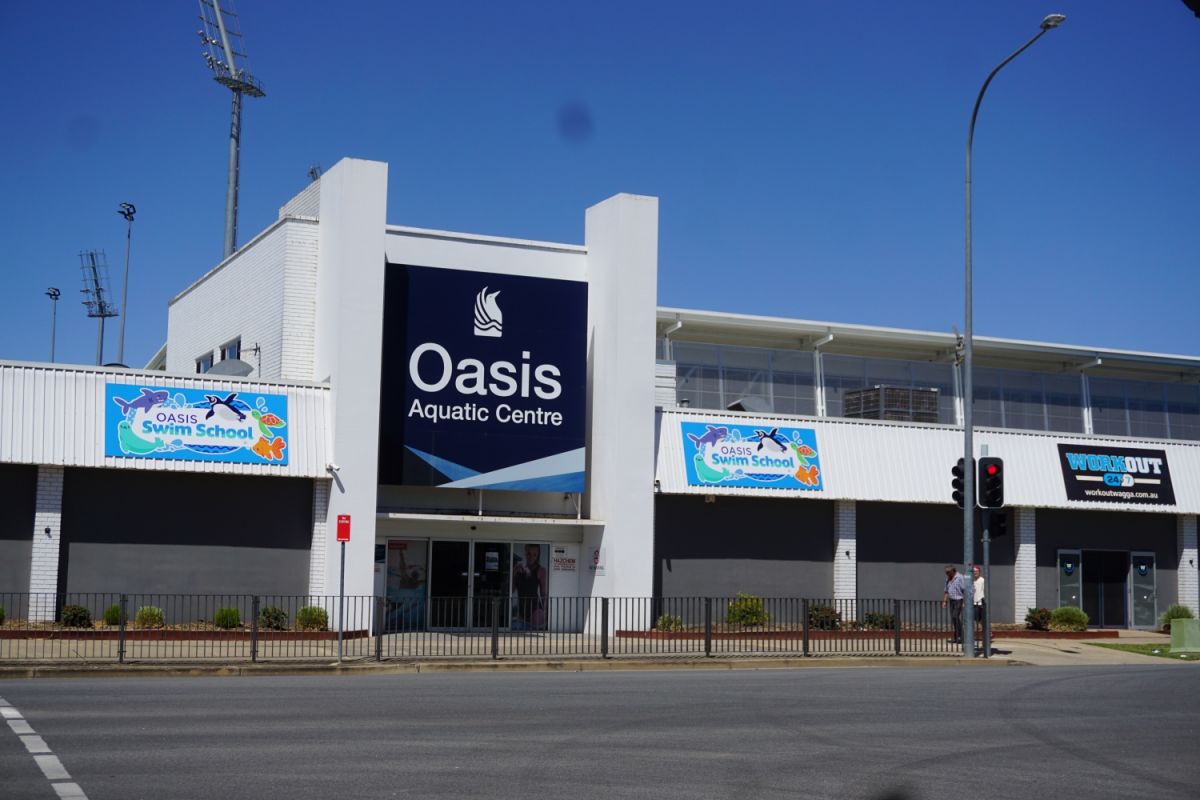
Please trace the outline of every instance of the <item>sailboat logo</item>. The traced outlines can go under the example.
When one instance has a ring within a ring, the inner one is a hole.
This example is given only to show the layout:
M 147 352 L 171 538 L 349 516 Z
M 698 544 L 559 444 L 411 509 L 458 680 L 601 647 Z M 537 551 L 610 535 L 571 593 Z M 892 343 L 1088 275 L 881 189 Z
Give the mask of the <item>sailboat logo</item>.
M 474 307 L 474 334 L 478 336 L 498 338 L 502 336 L 503 315 L 496 300 L 500 292 L 499 290 L 489 293 L 486 285 L 476 296 Z

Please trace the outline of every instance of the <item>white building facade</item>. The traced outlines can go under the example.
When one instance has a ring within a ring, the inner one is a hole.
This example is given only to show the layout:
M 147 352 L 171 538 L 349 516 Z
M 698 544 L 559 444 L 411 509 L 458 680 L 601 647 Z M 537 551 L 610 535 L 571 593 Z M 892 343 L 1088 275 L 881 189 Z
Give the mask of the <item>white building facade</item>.
M 536 597 L 762 596 L 923 599 L 940 597 L 942 564 L 962 562 L 962 512 L 950 501 L 950 468 L 962 454 L 962 407 L 954 336 L 656 307 L 657 200 L 620 194 L 587 210 L 583 245 L 536 242 L 387 225 L 387 165 L 347 158 L 286 204 L 276 222 L 171 300 L 163 372 L 0 363 L 0 473 L 9 496 L 0 526 L 0 592 L 152 591 L 335 594 L 342 564 L 337 529 L 350 529 L 345 551 L 345 594 L 385 596 L 423 627 L 468 628 L 483 624 L 472 601 L 507 596 L 504 627 L 541 627 Z M 1033 606 L 1081 605 L 1099 626 L 1150 627 L 1172 602 L 1197 607 L 1197 516 L 1200 512 L 1200 358 L 976 338 L 976 448 L 1005 460 L 1005 535 L 991 543 L 993 620 L 1020 621 Z M 248 378 L 218 377 L 206 370 L 237 359 L 250 365 Z M 464 602 L 438 610 L 434 598 L 464 598 Z

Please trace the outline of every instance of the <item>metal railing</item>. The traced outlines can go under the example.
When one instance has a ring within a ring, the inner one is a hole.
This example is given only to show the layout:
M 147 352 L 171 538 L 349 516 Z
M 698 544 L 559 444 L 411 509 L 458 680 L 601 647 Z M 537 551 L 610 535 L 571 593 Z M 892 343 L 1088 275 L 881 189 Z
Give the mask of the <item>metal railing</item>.
M 935 600 L 770 598 L 741 595 L 733 597 L 556 597 L 535 600 L 505 597 L 388 599 L 384 597 L 345 596 L 343 620 L 337 596 L 121 594 L 0 594 L 0 662 L 84 661 L 122 663 L 134 662 L 271 661 L 303 660 L 523 659 L 653 657 L 960 655 L 962 646 L 953 642 L 950 614 Z

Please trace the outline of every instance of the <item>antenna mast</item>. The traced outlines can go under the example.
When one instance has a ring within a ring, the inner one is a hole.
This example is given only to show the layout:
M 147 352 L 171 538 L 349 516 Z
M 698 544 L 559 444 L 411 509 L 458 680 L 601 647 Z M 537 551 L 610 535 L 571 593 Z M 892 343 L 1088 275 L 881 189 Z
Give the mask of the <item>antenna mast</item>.
M 232 103 L 223 259 L 228 258 L 236 248 L 236 234 L 239 179 L 240 139 L 242 108 L 242 96 L 263 97 L 265 93 L 260 83 L 248 73 L 246 55 L 232 0 L 198 0 L 203 28 L 198 32 L 204 46 L 203 55 L 208 66 L 214 74 L 214 80 L 232 91 Z
M 107 297 L 108 292 L 107 285 L 109 281 L 105 251 L 89 250 L 80 253 L 84 300 L 82 301 L 86 308 L 88 317 L 99 318 L 96 366 L 102 365 L 105 318 L 118 316 L 118 311 Z

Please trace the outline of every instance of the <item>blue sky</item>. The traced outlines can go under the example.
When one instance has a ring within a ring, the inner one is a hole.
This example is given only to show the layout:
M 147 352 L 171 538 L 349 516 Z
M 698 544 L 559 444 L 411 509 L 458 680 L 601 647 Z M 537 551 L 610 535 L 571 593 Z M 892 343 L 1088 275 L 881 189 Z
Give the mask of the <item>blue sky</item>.
M 390 163 L 389 223 L 581 243 L 585 208 L 623 190 L 660 197 L 659 301 L 662 305 L 944 331 L 962 323 L 964 145 L 971 104 L 989 70 L 1033 34 L 1045 13 L 1062 12 L 1069 18 L 1000 73 L 983 103 L 975 139 L 976 333 L 988 335 L 1185 354 L 1200 354 L 1200 89 L 1200 21 L 1179 0 L 1031 2 L 784 2 L 426 3 L 238 0 L 251 67 L 268 97 L 246 101 L 239 242 L 271 223 L 280 205 L 306 184 L 309 165 L 330 166 L 345 155 Z M 213 82 L 201 58 L 195 2 L 3 3 L 0 8 L 7 109 L 0 146 L 8 154 L 0 274 L 0 359 L 47 360 L 51 321 L 46 286 L 59 286 L 58 358 L 93 363 L 97 330 L 80 303 L 79 250 L 104 248 L 118 295 L 126 229 L 116 210 L 122 200 L 136 204 L 125 361 L 140 367 L 165 339 L 168 300 L 219 260 L 222 246 L 229 92 Z M 115 320 L 104 357 L 116 358 Z

